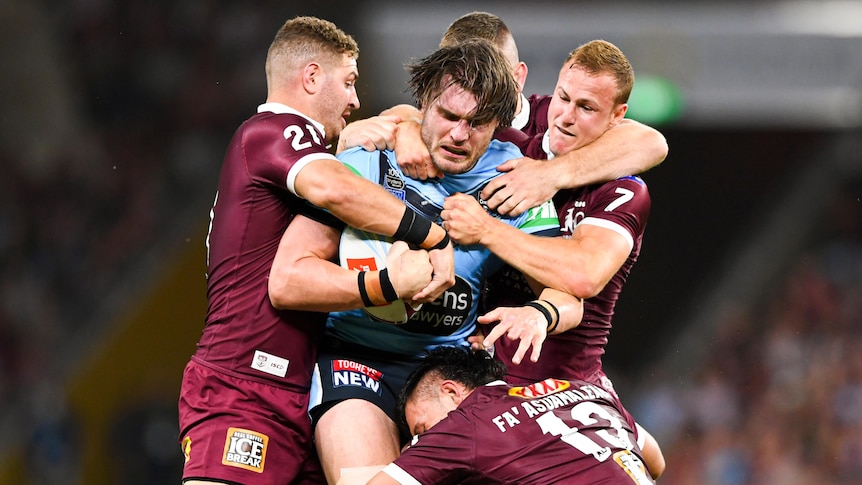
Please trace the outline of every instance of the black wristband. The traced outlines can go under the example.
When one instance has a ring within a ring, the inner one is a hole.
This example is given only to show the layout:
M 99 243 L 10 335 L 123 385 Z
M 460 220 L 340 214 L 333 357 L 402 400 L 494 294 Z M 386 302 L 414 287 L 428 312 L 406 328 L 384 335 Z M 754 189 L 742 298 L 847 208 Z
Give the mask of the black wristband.
M 544 315 L 549 326 L 552 322 L 552 316 L 550 310 L 543 305 L 537 301 L 530 301 L 526 303 L 525 302 L 524 306 L 532 307 L 540 311 Z
M 559 310 L 550 302 L 546 300 L 535 300 L 525 303 L 525 306 L 533 307 L 541 312 L 545 317 L 548 323 L 547 332 L 549 334 L 556 329 L 559 322 Z
M 388 268 L 385 268 L 379 272 L 379 279 L 383 295 L 386 300 L 391 303 L 399 299 L 399 297 L 389 277 L 388 272 Z
M 367 293 L 365 282 L 366 271 L 360 271 L 358 274 L 358 278 L 357 282 L 359 290 L 359 293 L 365 307 L 370 307 L 374 306 Z
M 549 306 L 554 313 L 553 323 L 549 324 L 547 330 L 547 334 L 551 334 L 557 327 L 559 323 L 560 318 L 560 314 L 558 308 L 554 304 L 547 300 L 541 300 Z
M 416 217 L 416 212 L 412 210 L 408 207 L 405 207 L 405 211 L 402 216 L 402 218 L 396 231 L 393 235 L 393 238 L 397 240 L 403 240 L 411 228 Z M 414 244 L 420 244 L 423 241 L 420 241 Z
M 446 248 L 450 242 L 450 238 L 448 234 L 449 233 L 445 233 L 444 238 L 441 239 L 437 244 L 427 250 L 437 250 Z
M 399 224 L 398 228 L 392 237 L 397 240 L 402 240 L 409 243 L 417 245 L 422 245 L 430 233 L 432 225 L 431 221 L 419 215 L 409 207 L 405 207 L 405 211 Z

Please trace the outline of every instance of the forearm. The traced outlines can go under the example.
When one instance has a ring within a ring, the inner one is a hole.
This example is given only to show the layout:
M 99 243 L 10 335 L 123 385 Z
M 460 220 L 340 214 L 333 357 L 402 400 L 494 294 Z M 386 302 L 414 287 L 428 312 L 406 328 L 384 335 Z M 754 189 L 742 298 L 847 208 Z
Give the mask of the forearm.
M 407 104 L 400 104 L 384 110 L 379 114 L 382 116 L 396 116 L 401 118 L 402 122 L 411 121 L 421 123 L 422 119 L 421 112 L 414 106 Z
M 311 163 L 296 176 L 295 186 L 298 194 L 313 204 L 326 209 L 350 226 L 380 235 L 389 236 L 396 235 L 406 211 L 413 212 L 398 199 L 380 186 L 356 175 L 338 161 L 322 158 Z M 431 223 L 430 232 L 423 234 L 411 234 L 403 239 L 429 249 L 445 237 L 445 233 L 441 227 Z
M 583 300 L 563 292 L 549 288 L 545 288 L 541 293 L 538 299 L 544 300 L 549 302 L 556 307 L 559 313 L 559 320 L 557 324 L 549 334 L 559 334 L 578 326 L 583 317 Z
M 582 299 L 590 298 L 598 294 L 624 263 L 632 250 L 628 240 L 614 230 L 591 224 L 578 224 L 570 238 L 556 237 L 538 237 L 524 233 L 490 217 L 480 242 L 506 262 L 543 285 Z
M 578 149 L 559 156 L 547 162 L 554 165 L 555 183 L 558 189 L 578 187 L 604 182 L 626 176 L 642 173 L 660 164 L 667 157 L 668 147 L 664 136 L 655 129 L 631 120 L 627 120 L 610 129 L 593 142 Z
M 337 256 L 341 233 L 340 229 L 319 223 L 302 215 L 297 215 L 283 234 L 270 269 L 267 285 L 270 302 L 276 308 L 282 310 L 286 309 L 324 312 L 346 310 L 366 306 L 360 291 L 359 273 L 342 267 L 331 261 Z M 391 282 L 387 274 L 382 281 L 379 271 L 366 272 L 362 281 L 366 296 L 376 305 L 395 299 L 390 291 L 389 298 L 384 298 L 381 281 Z
M 577 285 L 578 273 L 577 268 L 587 267 L 586 263 L 575 248 L 576 242 L 558 237 L 539 237 L 530 235 L 496 219 L 489 218 L 485 233 L 479 242 L 501 259 L 544 286 L 556 289 L 579 298 L 590 298 L 593 294 L 585 294 L 583 288 Z
M 358 272 L 344 269 L 334 263 L 311 256 L 299 260 L 289 266 L 282 269 L 280 274 L 271 276 L 269 283 L 270 299 L 274 307 L 280 310 L 296 310 L 326 312 L 347 310 L 364 307 L 358 286 Z

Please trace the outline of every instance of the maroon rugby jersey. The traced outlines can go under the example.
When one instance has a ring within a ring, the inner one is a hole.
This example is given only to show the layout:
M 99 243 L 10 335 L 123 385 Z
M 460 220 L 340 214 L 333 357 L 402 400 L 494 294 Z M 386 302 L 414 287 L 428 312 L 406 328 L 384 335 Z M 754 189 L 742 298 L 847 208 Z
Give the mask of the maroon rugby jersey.
M 305 389 L 309 387 L 318 339 L 324 327 L 325 314 L 293 311 L 278 311 L 270 303 L 267 290 L 269 272 L 284 230 L 295 215 L 304 210 L 305 201 L 292 193 L 292 180 L 303 166 L 310 161 L 333 156 L 326 149 L 321 126 L 283 105 L 270 103 L 261 106 L 257 113 L 240 126 L 230 143 L 222 167 L 207 240 L 208 250 L 207 290 L 208 304 L 205 327 L 193 358 L 219 370 L 273 383 L 279 386 Z
M 569 381 L 548 379 L 525 387 L 515 387 L 494 383 L 476 389 L 446 418 L 424 432 L 385 472 L 401 483 L 468 484 L 572 484 L 599 483 L 611 485 L 624 484 L 652 484 L 643 464 L 641 452 L 636 444 L 633 420 L 622 416 L 609 393 L 601 387 L 578 380 Z
M 540 151 L 542 137 L 536 135 L 540 135 L 547 131 L 548 127 L 548 109 L 551 97 L 546 95 L 542 96 L 533 94 L 529 97 L 528 101 L 529 111 L 529 115 L 523 126 L 515 126 L 517 122 L 513 121 L 512 127 L 499 130 L 495 133 L 494 138 L 504 142 L 510 142 L 519 147 L 524 155 L 536 159 L 544 159 L 547 157 L 543 153 L 539 154 L 530 146 L 536 144 Z
M 601 360 L 610 333 L 615 305 L 624 284 L 639 254 L 651 204 L 651 200 L 646 184 L 638 177 L 632 176 L 582 188 L 562 190 L 553 198 L 557 209 L 563 237 L 570 237 L 576 224 L 593 224 L 615 230 L 631 240 L 632 249 L 626 261 L 599 294 L 584 301 L 584 316 L 579 326 L 564 333 L 549 336 L 544 343 L 539 361 L 534 363 L 525 358 L 519 365 L 512 364 L 511 359 L 518 347 L 518 342 L 503 338 L 495 342 L 495 354 L 507 365 L 509 382 L 532 382 L 550 376 L 561 378 L 576 378 L 599 384 L 608 385 L 609 381 L 605 380 Z M 482 303 L 485 311 L 501 306 L 520 306 L 536 297 L 520 272 L 507 265 L 487 280 Z M 522 146 L 529 150 L 528 156 L 535 158 L 548 158 L 541 146 L 542 134 L 529 138 L 521 138 Z
M 544 133 L 548 128 L 548 109 L 552 96 L 548 95 L 543 95 L 533 94 L 528 99 L 530 110 L 529 120 L 526 126 L 519 129 L 527 135 L 531 137 L 537 134 Z

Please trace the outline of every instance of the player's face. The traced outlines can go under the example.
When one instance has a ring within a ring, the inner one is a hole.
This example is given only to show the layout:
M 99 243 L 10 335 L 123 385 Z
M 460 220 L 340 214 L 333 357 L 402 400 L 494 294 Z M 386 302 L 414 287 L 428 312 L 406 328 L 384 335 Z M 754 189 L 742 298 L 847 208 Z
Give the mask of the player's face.
M 414 396 L 407 400 L 405 407 L 405 417 L 411 434 L 416 435 L 420 434 L 429 429 L 447 416 L 449 412 L 457 408 L 457 405 L 451 399 L 447 398 L 444 394 L 440 393 L 433 396 L 434 397 L 424 396 L 420 397 Z
M 472 117 L 477 105 L 475 96 L 456 86 L 450 85 L 443 93 L 428 106 L 423 108 L 422 138 L 428 148 L 436 168 L 444 173 L 455 174 L 465 173 L 471 169 L 487 149 L 497 125 L 496 121 L 480 125 L 472 125 Z
M 358 109 L 360 105 L 355 86 L 355 82 L 358 77 L 358 70 L 355 58 L 344 54 L 340 57 L 340 62 L 325 68 L 325 75 L 322 81 L 324 85 L 321 91 L 320 122 L 324 125 L 327 142 L 330 143 L 336 140 L 345 126 L 352 111 Z
M 605 73 L 593 75 L 578 66 L 562 69 L 548 111 L 550 150 L 556 157 L 589 144 L 622 120 L 627 109 L 627 104 L 616 105 L 614 100 L 616 95 L 616 82 L 612 75 Z

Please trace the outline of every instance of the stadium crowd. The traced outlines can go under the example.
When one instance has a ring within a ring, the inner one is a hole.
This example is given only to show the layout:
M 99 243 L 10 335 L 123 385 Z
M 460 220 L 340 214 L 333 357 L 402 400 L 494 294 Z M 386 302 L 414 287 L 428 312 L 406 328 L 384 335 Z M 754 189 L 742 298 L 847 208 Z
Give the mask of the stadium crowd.
M 234 2 L 179 2 L 134 0 L 123 2 L 52 2 L 46 20 L 57 32 L 69 80 L 81 97 L 73 101 L 97 145 L 85 152 L 59 151 L 50 155 L 45 169 L 33 171 L 28 161 L 7 146 L 0 146 L 4 166 L 0 189 L 0 416 L 31 395 L 56 396 L 56 392 L 42 393 L 33 383 L 51 382 L 50 362 L 71 338 L 96 317 L 106 297 L 156 244 L 182 208 L 193 202 L 192 183 L 211 193 L 225 141 L 237 122 L 263 95 L 260 75 L 246 75 L 260 70 L 261 59 L 248 56 L 248 52 L 262 52 L 260 32 L 271 32 L 273 1 L 255 8 Z M 862 225 L 858 185 L 823 220 L 834 224 L 821 232 L 822 238 L 790 266 L 783 278 L 753 307 L 730 307 L 719 333 L 703 340 L 708 343 L 692 380 L 681 384 L 670 377 L 670 369 L 657 369 L 641 392 L 627 398 L 632 410 L 657 437 L 669 463 L 661 484 L 751 485 L 829 483 L 849 484 L 862 474 Z M 34 426 L 73 441 L 74 423 L 62 427 Z M 153 481 L 175 480 L 172 469 Z M 69 475 L 55 477 L 55 483 L 68 483 Z
M 245 76 L 249 69 L 259 70 L 260 59 L 248 59 L 249 43 L 261 41 L 255 32 L 266 27 L 266 10 L 196 2 L 180 5 L 169 2 L 132 1 L 128 2 L 69 2 L 44 12 L 56 35 L 64 62 L 66 79 L 38 80 L 44 89 L 51 89 L 51 83 L 69 83 L 79 97 L 73 100 L 83 130 L 94 143 L 85 150 L 62 149 L 48 155 L 40 170 L 33 169 L 34 161 L 3 146 L 4 170 L 0 182 L 0 265 L 3 277 L 0 286 L 0 393 L 7 403 L 24 391 L 27 383 L 40 381 L 46 368 L 35 364 L 52 358 L 72 334 L 91 321 L 114 289 L 161 238 L 199 193 L 189 187 L 213 187 L 225 140 L 237 119 L 262 96 L 263 86 L 247 86 L 250 81 L 259 82 L 260 76 Z
M 660 483 L 670 485 L 785 485 L 827 483 L 838 485 L 856 483 L 862 471 L 862 267 L 862 219 L 860 215 L 859 180 L 838 195 L 828 214 L 822 214 L 818 240 L 786 267 L 783 275 L 751 306 L 739 306 L 730 301 L 717 334 L 704 338 L 703 359 L 693 365 L 693 378 L 682 384 L 671 377 L 672 369 L 658 369 L 632 402 L 633 413 L 642 418 L 646 427 L 655 431 L 669 465 Z

